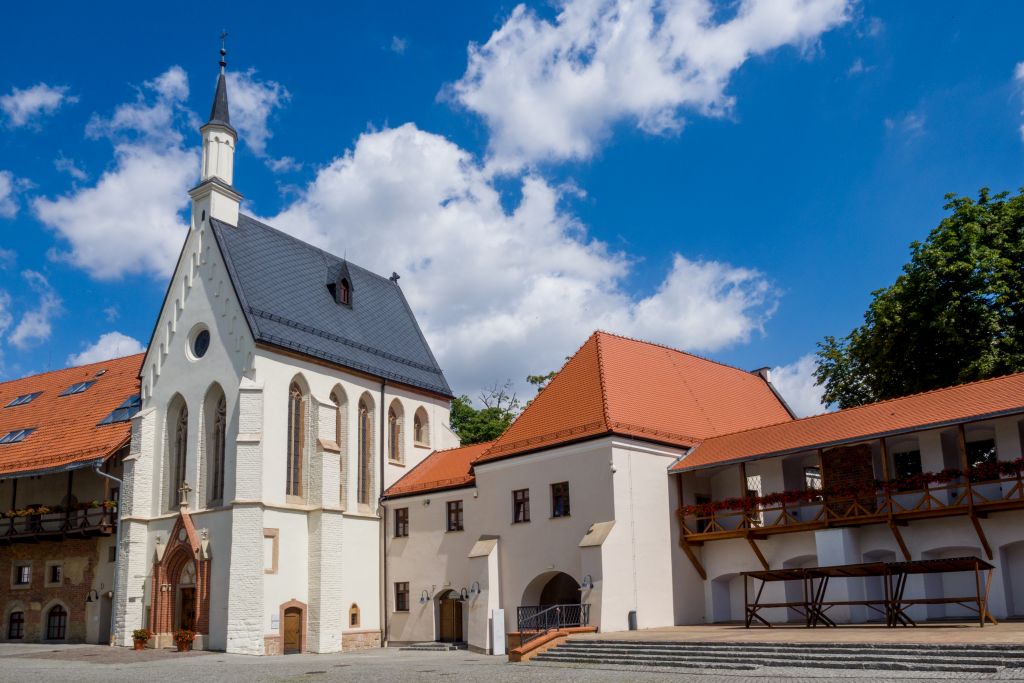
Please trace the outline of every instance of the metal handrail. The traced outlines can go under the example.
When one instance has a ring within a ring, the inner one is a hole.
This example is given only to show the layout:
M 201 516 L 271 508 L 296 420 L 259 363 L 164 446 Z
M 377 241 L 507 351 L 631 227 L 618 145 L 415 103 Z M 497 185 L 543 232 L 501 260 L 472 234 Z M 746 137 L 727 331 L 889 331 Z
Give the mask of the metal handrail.
M 589 617 L 590 603 L 581 604 L 565 604 L 530 606 L 518 606 L 517 611 L 517 629 L 520 635 L 520 646 L 553 630 L 564 628 L 585 626 L 589 625 Z

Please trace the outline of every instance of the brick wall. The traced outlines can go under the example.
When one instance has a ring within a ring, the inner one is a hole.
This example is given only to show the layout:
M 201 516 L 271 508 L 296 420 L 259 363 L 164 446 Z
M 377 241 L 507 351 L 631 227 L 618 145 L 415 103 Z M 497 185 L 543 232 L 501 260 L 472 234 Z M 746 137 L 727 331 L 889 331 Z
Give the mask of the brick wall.
M 873 467 L 872 452 L 870 446 L 862 444 L 855 446 L 843 447 L 827 450 L 822 453 L 822 479 L 824 487 L 855 485 L 873 481 L 875 477 Z
M 348 651 L 361 650 L 377 648 L 381 647 L 379 630 L 353 630 L 342 633 L 342 651 Z
M 86 599 L 92 586 L 98 563 L 102 558 L 98 557 L 99 541 L 95 539 L 77 539 L 52 542 L 14 544 L 0 549 L 0 604 L 3 608 L 0 630 L 0 640 L 7 641 L 9 616 L 12 611 L 21 610 L 25 616 L 24 637 L 17 642 L 39 642 L 44 639 L 47 613 L 58 601 L 68 611 L 66 642 L 85 642 L 87 625 Z M 12 587 L 14 564 L 26 561 L 32 562 L 31 581 L 27 587 Z M 60 561 L 63 575 L 60 586 L 46 586 L 48 561 Z

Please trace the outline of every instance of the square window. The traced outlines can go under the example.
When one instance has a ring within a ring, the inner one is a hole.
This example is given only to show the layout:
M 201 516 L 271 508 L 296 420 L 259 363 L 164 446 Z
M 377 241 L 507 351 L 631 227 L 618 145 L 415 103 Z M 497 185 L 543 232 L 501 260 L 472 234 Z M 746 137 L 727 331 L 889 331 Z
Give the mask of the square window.
M 893 454 L 894 473 L 898 490 L 908 490 L 914 488 L 914 484 L 907 481 L 910 478 L 922 474 L 922 464 L 919 450 L 910 450 L 912 451 L 898 452 Z
M 397 538 L 404 537 L 408 537 L 409 533 L 409 508 L 397 508 L 394 512 L 394 536 Z
M 568 482 L 559 482 L 551 485 L 552 507 L 552 517 L 566 517 L 570 516 L 570 507 L 569 486 Z
M 820 467 L 814 466 L 804 468 L 805 486 L 805 490 L 810 491 L 822 491 L 822 480 Z
M 461 500 L 447 502 L 447 531 L 451 532 L 463 530 L 463 501 Z
M 31 564 L 20 564 L 14 566 L 14 572 L 13 583 L 17 586 L 28 586 L 31 582 Z
M 409 611 L 409 582 L 395 582 L 395 611 L 404 612 Z
M 530 521 L 529 489 L 522 489 L 512 491 L 513 503 L 513 523 L 524 523 Z
M 54 563 L 52 564 L 48 564 L 47 568 L 46 581 L 47 585 L 61 585 L 63 578 L 63 568 L 61 564 Z

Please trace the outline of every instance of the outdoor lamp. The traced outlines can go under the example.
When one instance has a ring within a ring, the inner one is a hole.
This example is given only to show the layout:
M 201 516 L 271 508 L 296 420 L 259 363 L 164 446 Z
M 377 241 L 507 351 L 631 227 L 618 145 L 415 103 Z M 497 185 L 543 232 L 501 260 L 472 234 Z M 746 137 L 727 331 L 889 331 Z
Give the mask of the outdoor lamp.
M 425 604 L 430 600 L 427 589 L 423 589 L 419 601 L 421 604 Z
M 469 597 L 469 593 L 467 589 L 463 587 L 460 592 L 460 599 L 463 601 L 467 601 Z
M 85 602 L 87 603 L 91 603 L 99 601 L 99 595 L 96 589 L 91 589 L 87 594 Z
M 580 584 L 580 590 L 588 590 L 593 589 L 594 586 L 591 574 L 586 574 L 583 578 Z
M 474 581 L 471 585 L 469 592 L 469 596 L 474 598 L 480 594 L 481 590 L 480 585 L 478 581 Z

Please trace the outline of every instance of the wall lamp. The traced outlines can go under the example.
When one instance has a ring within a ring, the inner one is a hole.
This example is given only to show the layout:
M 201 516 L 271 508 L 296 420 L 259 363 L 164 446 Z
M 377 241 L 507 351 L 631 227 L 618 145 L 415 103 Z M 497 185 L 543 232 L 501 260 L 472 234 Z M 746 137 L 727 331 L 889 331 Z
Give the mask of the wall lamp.
M 580 590 L 591 590 L 594 586 L 592 577 L 589 573 L 583 577 L 583 578 L 580 584 Z
M 460 600 L 464 602 L 468 600 L 469 598 L 469 593 L 467 589 L 468 588 L 463 587 L 460 592 Z
M 424 588 L 418 601 L 422 604 L 426 604 L 430 599 L 430 597 L 427 590 Z
M 98 602 L 100 598 L 97 589 L 91 589 L 87 594 L 85 601 L 88 605 L 88 603 Z
M 470 589 L 469 589 L 468 593 L 470 597 L 475 598 L 480 594 L 481 590 L 480 585 L 478 581 L 474 581 L 471 585 Z

